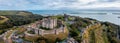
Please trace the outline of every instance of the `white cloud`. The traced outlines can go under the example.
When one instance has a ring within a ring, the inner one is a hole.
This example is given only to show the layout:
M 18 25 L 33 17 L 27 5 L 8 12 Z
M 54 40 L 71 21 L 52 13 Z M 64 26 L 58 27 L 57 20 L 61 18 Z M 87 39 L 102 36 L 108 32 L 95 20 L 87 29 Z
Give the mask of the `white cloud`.
M 80 9 L 91 8 L 98 8 L 111 7 L 119 7 L 120 8 L 119 4 L 120 6 L 120 3 L 119 2 L 115 2 L 107 3 L 100 3 L 99 2 L 95 3 L 86 5 L 82 5 L 78 3 L 72 4 L 74 5 L 68 6 L 68 7 Z
M 39 10 L 44 9 L 42 10 L 47 9 L 85 9 L 98 8 L 104 8 L 108 7 L 108 8 L 112 7 L 116 8 L 120 8 L 119 4 L 120 6 L 120 0 L 0 0 L 0 9 L 27 9 L 27 10 L 31 9 L 35 10 L 33 9 L 39 9 L 37 10 L 41 9 Z
M 98 1 L 96 0 L 78 0 L 78 2 L 76 3 L 83 4 L 87 4 L 88 3 Z
M 67 5 L 63 4 L 63 5 L 58 5 L 60 6 L 56 8 L 61 8 L 63 6 L 64 8 L 77 9 L 88 9 L 101 8 L 108 8 L 106 7 L 111 8 L 120 8 L 119 4 L 120 6 L 120 2 L 118 1 L 111 2 L 103 0 L 106 2 L 102 2 L 99 0 L 77 0 L 77 1 L 71 4 L 72 5 Z

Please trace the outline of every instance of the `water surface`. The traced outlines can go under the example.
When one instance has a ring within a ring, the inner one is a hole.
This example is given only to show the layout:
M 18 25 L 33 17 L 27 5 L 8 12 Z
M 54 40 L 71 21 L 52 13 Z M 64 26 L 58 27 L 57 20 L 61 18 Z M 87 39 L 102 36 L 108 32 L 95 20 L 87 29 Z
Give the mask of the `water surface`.
M 120 18 L 117 17 L 120 17 L 120 11 L 109 10 L 105 11 L 101 11 L 97 10 L 99 11 L 95 10 L 97 11 L 92 10 L 88 10 L 78 11 L 64 10 L 31 10 L 29 11 L 35 14 L 45 15 L 49 16 L 50 15 L 55 15 L 67 13 L 68 15 L 79 16 L 84 18 L 84 17 L 96 19 L 100 21 L 107 22 L 105 21 L 109 22 L 119 25 L 120 25 Z M 118 14 L 113 14 L 113 13 L 117 13 Z

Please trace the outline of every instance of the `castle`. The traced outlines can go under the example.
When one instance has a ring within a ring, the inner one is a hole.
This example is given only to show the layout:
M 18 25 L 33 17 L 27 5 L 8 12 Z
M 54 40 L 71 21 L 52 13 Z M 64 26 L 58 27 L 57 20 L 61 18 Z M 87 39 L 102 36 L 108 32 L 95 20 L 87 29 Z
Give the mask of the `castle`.
M 63 23 L 61 20 L 61 22 L 56 19 L 50 18 L 45 18 L 41 20 L 36 22 L 33 24 L 28 26 L 27 31 L 26 30 L 25 34 L 30 36 L 34 36 L 34 34 L 30 34 L 26 32 L 28 31 L 31 31 L 32 30 L 35 34 L 39 35 L 43 35 L 42 36 L 46 34 L 59 34 L 59 32 L 63 32 L 64 34 L 65 30 L 65 26 L 61 23 Z M 51 29 L 49 30 L 45 30 L 41 28 L 38 28 L 41 26 L 47 28 Z M 57 27 L 60 23 L 60 26 L 56 28 L 56 25 Z

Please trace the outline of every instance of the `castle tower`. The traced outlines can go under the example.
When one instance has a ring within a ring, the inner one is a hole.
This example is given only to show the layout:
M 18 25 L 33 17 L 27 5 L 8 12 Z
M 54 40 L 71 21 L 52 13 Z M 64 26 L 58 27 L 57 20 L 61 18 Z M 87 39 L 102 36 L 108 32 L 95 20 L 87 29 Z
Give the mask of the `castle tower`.
M 53 29 L 56 25 L 57 27 L 57 19 L 47 18 L 48 19 L 43 19 L 42 26 L 43 27 L 50 28 Z

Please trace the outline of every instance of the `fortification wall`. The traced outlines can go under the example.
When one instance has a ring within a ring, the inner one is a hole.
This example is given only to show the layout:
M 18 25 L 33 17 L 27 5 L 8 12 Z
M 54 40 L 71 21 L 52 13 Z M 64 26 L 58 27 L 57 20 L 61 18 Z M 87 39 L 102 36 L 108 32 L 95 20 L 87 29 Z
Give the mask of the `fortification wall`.
M 35 36 L 37 34 L 38 35 L 42 35 L 42 36 L 46 34 L 56 34 L 56 35 L 62 32 L 64 33 L 65 31 L 65 27 L 61 27 L 57 29 L 49 30 L 37 29 L 30 28 L 27 30 L 34 30 L 35 32 L 35 34 L 26 33 L 28 32 L 26 30 L 25 35 L 30 36 Z

